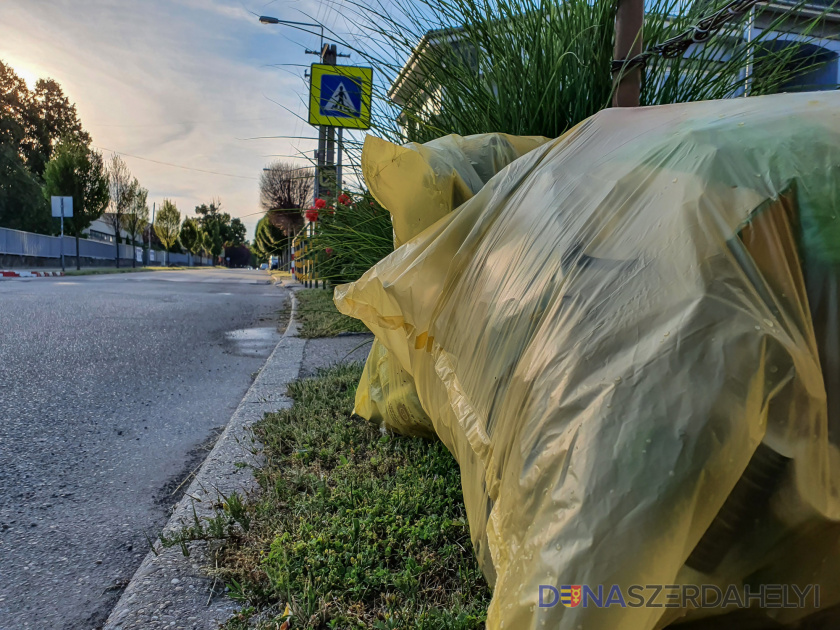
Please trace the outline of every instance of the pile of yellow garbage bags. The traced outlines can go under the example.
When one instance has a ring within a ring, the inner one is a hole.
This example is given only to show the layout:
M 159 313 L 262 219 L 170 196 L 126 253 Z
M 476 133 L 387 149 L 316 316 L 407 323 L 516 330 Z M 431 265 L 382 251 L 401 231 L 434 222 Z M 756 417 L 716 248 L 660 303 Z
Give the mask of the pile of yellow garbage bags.
M 599 112 L 556 140 L 490 134 L 400 147 L 369 137 L 363 152 L 363 173 L 371 193 L 392 213 L 397 249 L 354 283 L 337 287 L 334 298 L 341 312 L 363 320 L 377 338 L 357 394 L 357 412 L 400 433 L 439 437 L 458 460 L 474 550 L 493 590 L 488 629 L 648 630 L 684 621 L 757 618 L 792 626 L 840 603 L 840 359 L 840 92 L 795 94 Z

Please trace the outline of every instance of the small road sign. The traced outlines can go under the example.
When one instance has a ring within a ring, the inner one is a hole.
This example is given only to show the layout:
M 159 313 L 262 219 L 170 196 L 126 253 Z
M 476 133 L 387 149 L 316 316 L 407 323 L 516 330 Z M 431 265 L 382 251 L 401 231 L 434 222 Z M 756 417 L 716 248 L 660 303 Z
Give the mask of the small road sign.
M 69 196 L 51 196 L 51 202 L 52 216 L 58 218 L 62 217 L 69 218 L 73 216 L 73 198 Z
M 69 218 L 73 216 L 73 198 L 69 196 L 51 196 L 51 208 L 53 217 L 57 217 L 61 219 L 60 253 L 62 271 L 65 270 L 64 242 L 64 219 Z M 77 253 L 77 261 L 78 259 L 78 251 Z
M 311 69 L 309 124 L 360 129 L 368 129 L 370 125 L 370 118 L 372 87 L 372 69 L 367 67 L 347 66 L 337 66 L 321 64 L 312 64 Z

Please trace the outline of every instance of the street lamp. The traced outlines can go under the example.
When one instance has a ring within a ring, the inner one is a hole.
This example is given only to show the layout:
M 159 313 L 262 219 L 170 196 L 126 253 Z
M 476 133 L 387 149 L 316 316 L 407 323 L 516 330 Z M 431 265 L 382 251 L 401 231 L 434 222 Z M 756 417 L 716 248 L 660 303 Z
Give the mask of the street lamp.
M 310 23 L 282 20 L 269 16 L 260 16 L 259 19 L 260 23 L 274 25 L 285 25 L 302 30 L 305 32 L 310 32 L 305 29 L 299 27 L 315 27 L 320 29 L 320 39 L 321 49 L 323 49 L 324 33 L 324 26 L 320 23 Z

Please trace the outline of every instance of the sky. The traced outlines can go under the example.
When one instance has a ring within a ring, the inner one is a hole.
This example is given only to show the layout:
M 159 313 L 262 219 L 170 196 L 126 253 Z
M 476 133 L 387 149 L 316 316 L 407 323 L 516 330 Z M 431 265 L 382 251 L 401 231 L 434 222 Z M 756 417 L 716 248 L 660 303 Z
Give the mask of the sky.
M 317 132 L 305 122 L 308 87 L 303 71 L 318 58 L 304 53 L 305 48 L 318 49 L 319 37 L 285 27 L 261 25 L 256 16 L 265 14 L 287 20 L 310 21 L 310 16 L 330 25 L 330 9 L 316 0 L 247 1 L 217 0 L 0 0 L 0 58 L 32 86 L 39 76 L 56 79 L 76 106 L 83 125 L 107 159 L 114 150 L 122 155 L 133 174 L 149 192 L 149 204 L 169 198 L 175 201 L 183 216 L 192 216 L 194 207 L 220 197 L 224 211 L 245 221 L 249 239 L 260 216 L 258 179 L 262 168 L 274 159 L 286 159 L 303 166 L 316 147 Z M 182 169 L 172 164 L 210 172 Z

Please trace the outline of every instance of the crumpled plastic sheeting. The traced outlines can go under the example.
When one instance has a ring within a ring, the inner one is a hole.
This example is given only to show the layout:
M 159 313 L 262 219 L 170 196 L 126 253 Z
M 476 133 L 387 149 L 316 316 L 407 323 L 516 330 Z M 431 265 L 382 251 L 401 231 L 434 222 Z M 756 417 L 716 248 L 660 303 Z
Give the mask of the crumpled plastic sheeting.
M 470 198 L 483 187 L 485 183 L 503 168 L 519 157 L 549 141 L 543 137 L 521 137 L 498 133 L 462 137 L 454 134 L 436 139 L 424 144 L 410 143 L 400 146 L 369 135 L 363 145 L 362 164 L 363 175 L 368 188 L 376 200 L 391 213 L 394 229 L 394 245 L 398 247 L 421 232 Z
M 356 282 L 336 288 L 335 300 L 341 312 L 362 319 L 416 383 L 418 396 L 437 433 L 459 462 L 471 533 L 479 561 L 494 590 L 487 628 L 529 629 L 642 630 L 661 627 L 683 616 L 720 615 L 721 609 L 539 607 L 539 585 L 630 586 L 636 584 L 820 584 L 823 609 L 840 601 L 840 455 L 840 415 L 825 390 L 837 393 L 837 274 L 840 246 L 840 92 L 745 98 L 670 106 L 604 110 L 560 138 L 511 163 L 464 204 L 395 251 Z M 703 572 L 685 565 L 717 518 L 760 452 L 787 463 L 766 505 L 747 513 L 748 522 L 719 562 Z M 752 611 L 791 624 L 811 610 L 779 608 Z
M 465 137 L 449 135 L 424 144 L 410 143 L 402 147 L 372 136 L 367 136 L 363 150 L 363 167 L 369 190 L 383 207 L 388 209 L 392 217 L 395 247 L 412 238 L 470 198 L 495 174 L 517 158 L 550 140 L 543 137 L 521 137 L 493 133 Z M 379 340 L 374 340 L 356 394 L 355 413 L 398 433 L 430 437 L 435 435 L 432 423 L 420 404 L 413 379 L 388 352 Z

